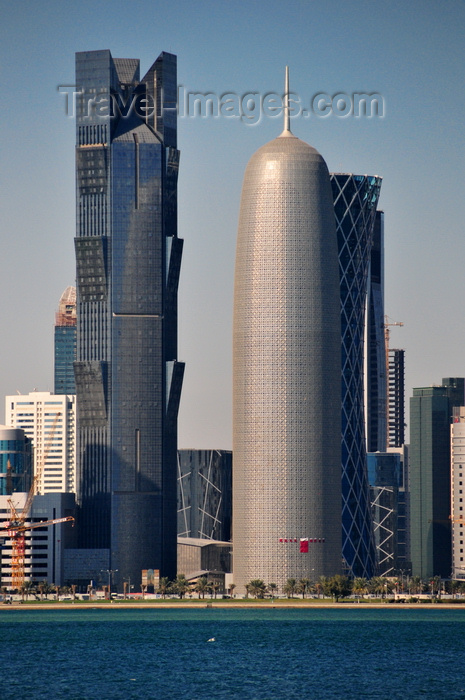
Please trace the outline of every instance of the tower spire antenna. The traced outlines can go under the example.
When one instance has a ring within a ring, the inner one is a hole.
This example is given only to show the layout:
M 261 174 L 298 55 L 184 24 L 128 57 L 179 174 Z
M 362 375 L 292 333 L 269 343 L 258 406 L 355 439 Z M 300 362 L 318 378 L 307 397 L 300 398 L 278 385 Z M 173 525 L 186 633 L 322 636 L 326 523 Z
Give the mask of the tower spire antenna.
M 287 137 L 292 136 L 292 132 L 290 130 L 289 100 L 289 66 L 285 66 L 285 81 L 284 104 L 284 129 L 280 136 L 283 137 Z

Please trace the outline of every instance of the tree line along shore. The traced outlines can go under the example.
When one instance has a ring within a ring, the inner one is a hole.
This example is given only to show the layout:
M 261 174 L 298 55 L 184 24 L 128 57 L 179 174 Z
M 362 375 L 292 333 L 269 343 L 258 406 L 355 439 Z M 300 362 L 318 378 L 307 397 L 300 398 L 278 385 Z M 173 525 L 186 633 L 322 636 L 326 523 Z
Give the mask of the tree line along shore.
M 216 604 L 220 603 L 229 605 L 274 604 L 292 606 L 337 604 L 342 602 L 364 604 L 406 603 L 415 604 L 447 603 L 456 605 L 465 602 L 465 581 L 447 580 L 436 577 L 426 580 L 416 576 L 358 578 L 352 579 L 346 576 L 321 577 L 317 580 L 289 578 L 280 592 L 276 583 L 266 583 L 261 579 L 251 580 L 246 586 L 245 596 L 237 596 L 235 592 L 236 586 L 232 583 L 225 593 L 219 581 L 211 581 L 205 576 L 201 576 L 194 582 L 189 582 L 183 574 L 179 574 L 173 582 L 164 576 L 151 594 L 144 589 L 139 593 L 110 594 L 107 587 L 101 591 L 89 590 L 86 595 L 76 593 L 76 586 L 56 586 L 45 581 L 38 583 L 27 580 L 19 590 L 9 593 L 6 588 L 2 588 L 0 597 L 4 604 L 62 604 L 89 603 L 93 604 L 124 603 L 144 604 L 173 603 L 195 604 L 206 600 Z

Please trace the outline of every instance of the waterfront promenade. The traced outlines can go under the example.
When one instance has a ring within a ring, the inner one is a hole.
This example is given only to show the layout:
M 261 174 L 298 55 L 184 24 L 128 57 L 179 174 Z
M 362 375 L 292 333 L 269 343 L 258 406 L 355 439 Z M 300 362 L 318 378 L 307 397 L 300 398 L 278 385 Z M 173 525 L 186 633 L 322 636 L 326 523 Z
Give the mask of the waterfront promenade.
M 109 609 L 137 609 L 141 608 L 154 609 L 200 609 L 204 608 L 225 609 L 333 609 L 354 608 L 358 610 L 369 609 L 465 609 L 465 599 L 439 601 L 393 602 L 389 599 L 366 599 L 359 602 L 351 599 L 342 600 L 337 603 L 328 599 L 269 599 L 265 600 L 245 599 L 232 600 L 214 599 L 190 599 L 186 600 L 172 599 L 125 599 L 107 600 L 99 599 L 89 600 L 64 601 L 44 600 L 14 601 L 10 604 L 0 606 L 0 610 L 23 609 L 43 610 L 60 609 Z

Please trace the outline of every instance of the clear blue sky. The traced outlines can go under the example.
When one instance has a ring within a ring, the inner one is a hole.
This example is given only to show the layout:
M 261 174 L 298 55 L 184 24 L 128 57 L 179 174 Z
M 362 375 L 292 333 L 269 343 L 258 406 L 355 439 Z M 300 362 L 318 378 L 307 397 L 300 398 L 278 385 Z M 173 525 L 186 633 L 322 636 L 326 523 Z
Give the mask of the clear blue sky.
M 292 132 L 321 151 L 330 170 L 382 175 L 381 208 L 385 210 L 386 313 L 405 327 L 391 329 L 391 346 L 406 348 L 407 397 L 412 387 L 440 383 L 442 376 L 465 376 L 463 193 L 464 189 L 465 45 L 465 4 L 460 0 L 373 3 L 368 0 L 312 2 L 303 0 L 167 2 L 24 2 L 4 2 L 0 32 L 1 72 L 1 220 L 2 234 L 0 399 L 17 391 L 53 390 L 53 319 L 62 291 L 74 281 L 74 120 L 65 114 L 64 98 L 56 87 L 74 83 L 74 52 L 109 48 L 114 56 L 140 58 L 143 73 L 163 49 L 178 54 L 178 82 L 191 92 L 282 94 L 284 65 L 290 65 L 292 90 L 307 104 L 316 93 L 381 93 L 385 104 L 384 118 L 301 117 L 292 121 Z M 186 117 L 179 120 L 179 146 L 182 152 L 179 186 L 179 234 L 185 241 L 180 290 L 180 357 L 187 365 L 180 415 L 180 447 L 231 448 L 231 339 L 233 278 L 236 231 L 242 178 L 247 161 L 255 150 L 281 132 L 282 121 L 266 117 L 253 126 L 239 119 Z

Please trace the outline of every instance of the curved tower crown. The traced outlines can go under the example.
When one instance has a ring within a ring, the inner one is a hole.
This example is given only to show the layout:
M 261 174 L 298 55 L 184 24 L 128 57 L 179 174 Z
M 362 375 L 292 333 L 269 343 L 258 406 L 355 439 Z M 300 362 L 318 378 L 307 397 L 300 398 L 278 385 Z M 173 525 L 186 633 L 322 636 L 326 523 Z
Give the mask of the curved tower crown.
M 254 577 L 283 586 L 288 578 L 312 578 L 339 573 L 341 565 L 341 453 L 340 430 L 341 413 L 340 314 L 338 257 L 333 204 L 328 169 L 319 152 L 290 133 L 288 108 L 286 99 L 284 132 L 253 154 L 244 176 L 237 243 L 234 302 L 233 395 L 233 502 L 234 579 L 239 591 Z

